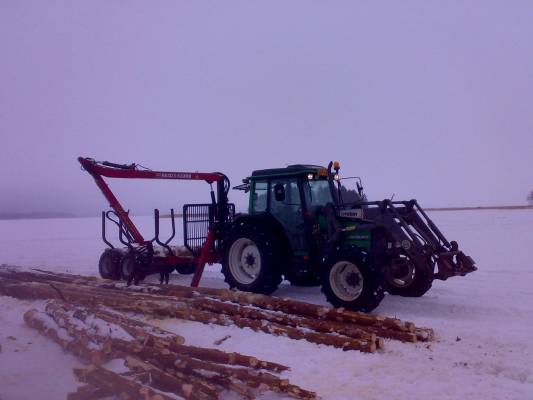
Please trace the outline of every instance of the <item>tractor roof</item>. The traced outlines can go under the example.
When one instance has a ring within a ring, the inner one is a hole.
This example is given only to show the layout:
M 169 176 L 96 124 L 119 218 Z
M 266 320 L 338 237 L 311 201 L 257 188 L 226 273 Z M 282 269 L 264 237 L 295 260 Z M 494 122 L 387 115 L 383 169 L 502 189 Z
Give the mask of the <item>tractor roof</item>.
M 311 173 L 316 173 L 320 170 L 326 169 L 324 167 L 315 165 L 310 165 L 296 164 L 294 165 L 290 165 L 284 168 L 278 168 L 258 170 L 252 172 L 251 179 L 256 179 L 262 177 L 269 177 L 283 175 L 297 175 Z

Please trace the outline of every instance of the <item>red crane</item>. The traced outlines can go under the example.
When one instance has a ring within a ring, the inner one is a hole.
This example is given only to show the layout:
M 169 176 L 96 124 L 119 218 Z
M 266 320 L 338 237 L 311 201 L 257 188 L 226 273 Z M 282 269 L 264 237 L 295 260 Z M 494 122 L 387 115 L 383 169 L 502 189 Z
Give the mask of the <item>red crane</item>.
M 190 286 L 198 286 L 206 263 L 220 263 L 221 255 L 219 242 L 226 224 L 231 223 L 234 213 L 234 205 L 228 203 L 229 180 L 224 174 L 216 172 L 212 173 L 167 171 L 155 171 L 141 168 L 135 164 L 126 165 L 107 162 L 99 162 L 90 158 L 78 157 L 80 164 L 94 179 L 113 211 L 102 212 L 102 238 L 109 247 L 100 258 L 100 272 L 114 279 L 125 278 L 130 284 L 137 274 L 147 275 L 156 272 L 167 273 L 174 268 L 191 266 L 190 271 L 195 272 Z M 206 181 L 210 186 L 211 202 L 203 204 L 186 204 L 183 209 L 184 229 L 184 248 L 170 247 L 169 243 L 175 234 L 174 211 L 171 210 L 173 236 L 163 243 L 159 237 L 159 211 L 154 209 L 155 225 L 155 237 L 149 241 L 144 238 L 104 179 L 104 177 L 126 179 L 194 180 Z M 113 222 L 119 227 L 119 239 L 127 249 L 117 249 L 106 239 L 106 219 Z M 216 195 L 212 185 L 216 183 Z M 159 248 L 153 244 L 158 244 Z

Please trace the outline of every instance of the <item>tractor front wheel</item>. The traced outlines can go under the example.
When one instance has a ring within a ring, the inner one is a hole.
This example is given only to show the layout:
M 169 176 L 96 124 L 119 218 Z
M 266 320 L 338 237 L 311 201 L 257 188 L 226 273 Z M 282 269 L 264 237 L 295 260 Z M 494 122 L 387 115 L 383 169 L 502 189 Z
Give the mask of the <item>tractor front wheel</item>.
M 278 268 L 279 263 L 273 237 L 255 226 L 243 225 L 235 229 L 228 240 L 222 264 L 222 273 L 224 274 L 225 280 L 231 288 L 237 288 L 238 290 L 265 294 L 270 294 L 276 290 L 282 279 L 281 274 Z
M 387 292 L 393 295 L 399 295 L 405 297 L 421 297 L 432 287 L 433 277 L 433 270 L 430 266 L 423 268 L 416 266 L 412 261 L 407 258 L 402 257 L 392 261 L 391 265 L 387 267 L 384 273 Z
M 102 278 L 107 279 L 116 280 L 120 280 L 121 275 L 120 272 L 120 261 L 123 255 L 122 251 L 118 249 L 106 249 L 102 254 L 99 260 L 99 272 Z
M 321 276 L 322 290 L 329 302 L 336 307 L 343 307 L 350 310 L 356 311 L 369 312 L 376 308 L 380 303 L 384 296 L 381 273 L 367 262 L 366 255 L 357 249 L 352 249 L 344 251 L 338 251 L 333 255 L 325 258 L 321 272 Z

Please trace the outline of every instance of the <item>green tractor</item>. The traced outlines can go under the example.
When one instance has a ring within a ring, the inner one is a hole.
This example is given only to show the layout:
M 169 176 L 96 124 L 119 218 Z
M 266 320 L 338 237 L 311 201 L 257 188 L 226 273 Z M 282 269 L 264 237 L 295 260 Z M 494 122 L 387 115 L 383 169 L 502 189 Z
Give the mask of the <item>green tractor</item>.
M 445 280 L 452 276 L 463 275 L 476 270 L 472 259 L 459 250 L 456 241 L 448 242 L 415 200 L 367 202 L 359 177 L 354 191 L 345 190 L 339 174 L 339 165 L 336 161 L 326 168 L 312 165 L 292 165 L 285 168 L 258 170 L 235 188 L 249 193 L 248 213 L 236 215 L 231 226 L 224 235 L 222 269 L 226 281 L 230 287 L 245 291 L 267 294 L 274 292 L 285 277 L 293 285 L 320 285 L 328 301 L 336 307 L 367 312 L 376 308 L 384 297 L 384 292 L 406 296 L 421 296 L 430 289 L 434 279 Z

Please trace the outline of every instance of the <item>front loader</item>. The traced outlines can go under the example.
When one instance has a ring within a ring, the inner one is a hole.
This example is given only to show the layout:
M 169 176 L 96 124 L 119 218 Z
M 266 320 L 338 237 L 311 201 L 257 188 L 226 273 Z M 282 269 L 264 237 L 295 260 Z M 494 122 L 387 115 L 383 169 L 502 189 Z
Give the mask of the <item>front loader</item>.
M 474 260 L 460 251 L 457 241 L 448 241 L 432 220 L 428 216 L 416 200 L 400 201 L 394 201 L 386 199 L 382 201 L 367 201 L 359 178 L 355 200 L 347 201 L 343 199 L 343 191 L 341 185 L 337 167 L 331 185 L 334 195 L 336 207 L 340 215 L 356 215 L 358 219 L 370 221 L 376 224 L 376 228 L 374 241 L 376 262 L 382 265 L 383 277 L 388 293 L 408 297 L 419 297 L 426 293 L 431 287 L 434 279 L 445 280 L 454 276 L 463 276 L 477 270 Z

